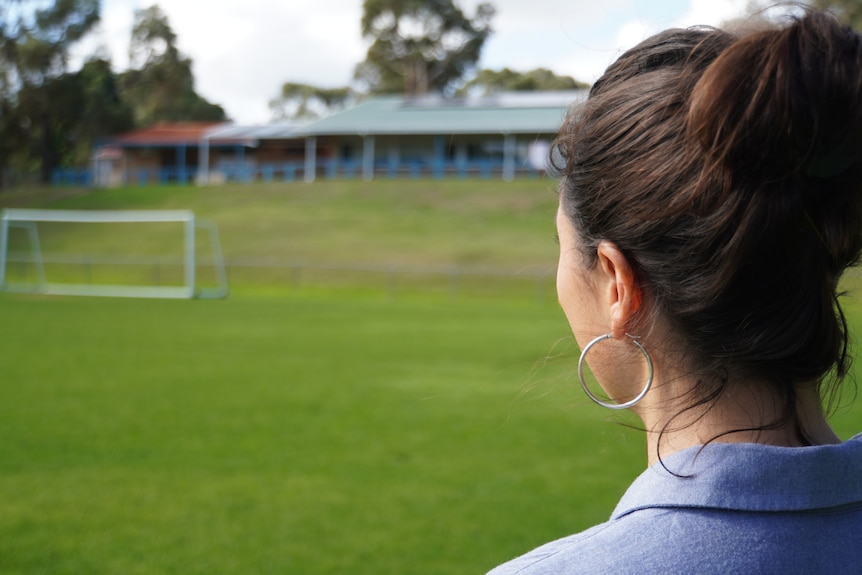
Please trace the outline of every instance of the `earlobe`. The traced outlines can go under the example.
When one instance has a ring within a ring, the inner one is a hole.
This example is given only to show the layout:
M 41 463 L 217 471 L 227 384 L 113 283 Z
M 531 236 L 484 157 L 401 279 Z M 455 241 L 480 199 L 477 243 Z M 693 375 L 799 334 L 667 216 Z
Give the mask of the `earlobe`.
M 604 277 L 605 296 L 610 318 L 610 332 L 614 338 L 620 338 L 625 335 L 633 317 L 640 307 L 642 298 L 640 287 L 637 283 L 633 267 L 628 259 L 616 245 L 608 241 L 601 241 L 597 247 L 598 265 Z

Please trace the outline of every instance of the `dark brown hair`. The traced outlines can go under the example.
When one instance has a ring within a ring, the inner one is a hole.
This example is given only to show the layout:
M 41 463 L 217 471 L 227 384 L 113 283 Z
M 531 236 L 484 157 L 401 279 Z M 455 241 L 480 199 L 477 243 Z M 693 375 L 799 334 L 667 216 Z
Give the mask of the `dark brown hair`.
M 647 297 L 649 313 L 659 314 L 669 325 L 694 370 L 703 375 L 698 404 L 718 397 L 730 378 L 740 376 L 774 386 L 786 401 L 783 423 L 796 420 L 795 399 L 799 385 L 837 383 L 849 370 L 846 325 L 835 293 L 843 270 L 857 261 L 862 243 L 862 49 L 859 35 L 824 12 L 811 11 L 786 24 L 741 37 L 712 28 L 670 30 L 654 36 L 622 55 L 592 87 L 588 100 L 570 114 L 555 143 L 555 165 L 560 175 L 561 204 L 578 231 L 588 264 L 594 262 L 598 241 L 611 240 L 627 256 Z

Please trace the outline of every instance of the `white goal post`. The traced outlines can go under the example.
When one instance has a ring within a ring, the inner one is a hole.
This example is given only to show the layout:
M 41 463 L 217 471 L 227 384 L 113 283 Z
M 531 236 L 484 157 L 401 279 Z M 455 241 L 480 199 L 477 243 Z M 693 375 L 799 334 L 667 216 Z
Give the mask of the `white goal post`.
M 226 272 L 217 229 L 214 223 L 197 219 L 192 211 L 186 210 L 58 210 L 36 209 L 5 209 L 0 220 L 0 291 L 35 292 L 56 295 L 76 295 L 155 298 L 217 298 L 226 297 L 228 292 Z M 122 223 L 137 224 L 160 223 L 179 223 L 183 229 L 182 252 L 182 280 L 172 285 L 112 285 L 89 283 L 51 282 L 45 269 L 46 259 L 42 251 L 38 224 L 49 222 L 71 224 L 98 223 Z M 8 266 L 10 262 L 10 230 L 14 228 L 25 229 L 30 250 L 22 260 L 33 267 L 35 274 L 35 282 L 27 283 L 9 282 Z M 204 288 L 198 285 L 197 276 L 196 237 L 198 229 L 208 232 L 216 285 Z

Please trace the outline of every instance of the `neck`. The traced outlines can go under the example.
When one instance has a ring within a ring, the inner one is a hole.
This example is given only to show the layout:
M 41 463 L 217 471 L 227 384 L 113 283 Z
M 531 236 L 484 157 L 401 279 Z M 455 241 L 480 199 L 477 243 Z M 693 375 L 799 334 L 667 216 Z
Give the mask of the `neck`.
M 711 442 L 736 443 L 755 443 L 791 447 L 808 445 L 840 443 L 839 439 L 827 423 L 816 388 L 811 385 L 797 388 L 796 411 L 793 417 L 787 418 L 782 400 L 770 386 L 748 381 L 728 384 L 720 396 L 708 404 L 685 410 L 686 405 L 690 405 L 691 398 L 683 392 L 697 382 L 675 377 L 671 380 L 656 381 L 644 401 L 633 409 L 642 420 L 647 433 L 648 460 L 650 465 L 677 451 Z

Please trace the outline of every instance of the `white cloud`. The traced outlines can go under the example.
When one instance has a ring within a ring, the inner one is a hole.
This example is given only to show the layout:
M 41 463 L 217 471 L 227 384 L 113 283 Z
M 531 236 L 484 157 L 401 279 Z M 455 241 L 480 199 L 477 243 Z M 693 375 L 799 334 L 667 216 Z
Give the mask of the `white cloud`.
M 294 81 L 329 86 L 346 85 L 352 80 L 353 65 L 364 58 L 365 49 L 359 33 L 360 8 L 358 3 L 346 3 L 342 0 L 293 0 L 289 3 L 276 3 L 265 0 L 210 0 L 204 13 L 199 2 L 193 0 L 174 0 L 164 8 L 178 36 L 181 50 L 193 57 L 198 90 L 206 97 L 224 106 L 235 120 L 245 123 L 266 122 L 269 118 L 268 102 L 277 96 L 284 81 Z
M 538 67 L 547 67 L 560 74 L 571 75 L 583 81 L 591 82 L 598 78 L 607 66 L 623 52 L 653 34 L 670 27 L 699 24 L 716 25 L 739 14 L 744 10 L 747 0 L 577 0 L 566 2 L 555 0 L 495 0 L 498 11 L 494 24 L 495 34 L 489 39 L 482 63 L 486 67 L 498 68 L 505 65 L 523 70 Z M 474 6 L 479 0 L 473 0 L 467 5 Z
M 580 55 L 572 58 L 564 64 L 576 72 L 575 77 L 591 82 L 598 78 L 607 66 L 622 53 L 652 35 L 668 28 L 701 25 L 717 26 L 745 13 L 748 0 L 689 0 L 682 12 L 678 11 L 670 18 L 655 12 L 647 10 L 631 10 L 630 14 L 637 15 L 636 19 L 617 22 L 615 41 L 612 49 Z
M 617 44 L 623 49 L 627 49 L 636 45 L 651 35 L 650 27 L 646 23 L 639 21 L 632 21 L 623 25 L 619 30 L 617 34 Z
M 690 0 L 688 10 L 676 21 L 675 25 L 683 27 L 685 26 L 706 25 L 717 26 L 727 21 L 744 14 L 749 0 Z
M 364 59 L 367 46 L 360 35 L 361 0 L 207 0 L 166 0 L 158 2 L 176 33 L 180 50 L 193 59 L 198 91 L 208 99 L 225 107 L 231 117 L 243 123 L 264 122 L 269 118 L 268 101 L 277 96 L 282 82 L 295 81 L 330 87 L 350 84 L 354 66 Z M 746 0 L 491 0 L 498 11 L 493 21 L 494 32 L 487 42 L 479 65 L 496 69 L 506 66 L 521 70 L 543 67 L 586 81 L 594 81 L 620 53 L 651 34 L 668 27 L 719 23 L 743 12 Z M 76 50 L 79 60 L 100 44 L 110 51 L 116 70 L 125 69 L 134 8 L 146 8 L 159 0 L 103 0 L 101 32 Z M 460 4 L 471 16 L 480 0 L 460 0 Z

